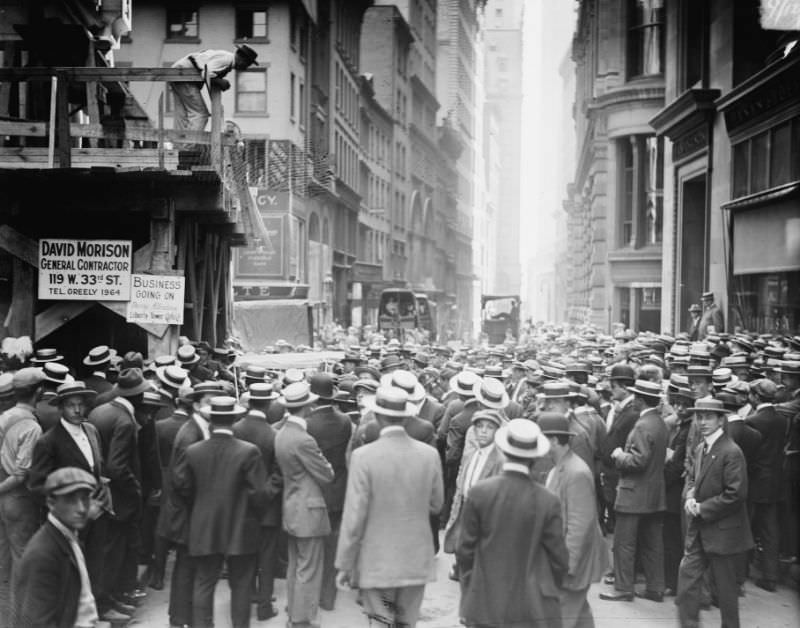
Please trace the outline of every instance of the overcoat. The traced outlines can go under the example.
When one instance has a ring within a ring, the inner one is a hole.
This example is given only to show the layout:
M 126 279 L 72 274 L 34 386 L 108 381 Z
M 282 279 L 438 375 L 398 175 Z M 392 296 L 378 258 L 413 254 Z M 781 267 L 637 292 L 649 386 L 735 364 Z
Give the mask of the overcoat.
M 322 486 L 322 493 L 329 513 L 340 513 L 343 508 L 347 483 L 347 451 L 353 428 L 352 423 L 347 415 L 331 405 L 324 405 L 315 409 L 307 419 L 307 431 L 316 441 L 323 455 L 332 466 L 334 473 L 334 481 Z
M 641 414 L 627 438 L 622 456 L 616 459 L 616 465 L 619 471 L 615 509 L 619 512 L 633 514 L 643 514 L 664 511 L 666 507 L 664 468 L 668 438 L 668 430 L 657 408 L 649 408 Z
M 694 498 L 699 506 L 699 517 L 688 517 L 687 548 L 698 534 L 706 553 L 727 555 L 740 553 L 750 549 L 754 546 L 747 511 L 748 478 L 744 456 L 738 446 L 727 436 L 723 434 L 714 443 L 706 455 L 702 455 L 702 442 L 693 453 L 700 463 L 695 465 L 695 475 L 688 479 L 687 499 Z
M 774 406 L 770 404 L 760 408 L 746 418 L 746 424 L 751 426 L 761 433 L 761 441 L 756 451 L 753 467 L 752 482 L 750 489 L 750 501 L 758 503 L 773 503 L 779 501 L 781 496 L 784 455 L 784 447 L 788 431 L 787 418 L 784 414 L 777 412 Z
M 429 422 L 437 429 L 441 422 L 445 412 L 445 406 L 429 395 L 428 394 L 418 408 L 418 417 Z
M 351 460 L 346 497 L 335 562 L 337 569 L 357 575 L 359 588 L 386 588 L 422 585 L 435 579 L 435 559 L 431 540 L 430 515 L 439 513 L 443 503 L 443 485 L 440 459 L 435 449 L 410 437 L 403 429 L 387 429 L 378 439 L 354 451 Z
M 567 548 L 564 541 L 559 499 L 543 486 L 532 481 L 527 474 L 506 470 L 501 474 L 482 481 L 472 487 L 464 505 L 462 529 L 456 550 L 461 587 L 460 615 L 468 625 L 502 626 L 516 623 L 538 627 L 557 628 L 561 627 L 560 585 L 569 568 Z
M 157 535 L 176 543 L 184 545 L 188 543 L 188 531 L 189 511 L 188 506 L 182 498 L 174 492 L 174 470 L 178 461 L 185 456 L 186 449 L 191 445 L 203 440 L 204 436 L 200 427 L 194 418 L 190 417 L 178 430 L 174 441 L 168 469 L 170 489 L 164 493 L 157 523 Z
M 326 503 L 320 486 L 331 483 L 334 479 L 333 468 L 323 455 L 315 440 L 298 422 L 303 420 L 291 416 L 278 432 L 275 440 L 276 456 L 284 479 L 283 498 L 283 528 L 292 536 L 302 538 L 327 536 L 331 531 Z
M 608 565 L 608 557 L 607 550 L 597 515 L 595 487 L 593 474 L 582 458 L 570 450 L 549 472 L 545 486 L 560 499 L 565 541 L 569 558 L 569 570 L 562 583 L 562 588 L 578 591 L 587 589 L 592 583 L 600 580 Z

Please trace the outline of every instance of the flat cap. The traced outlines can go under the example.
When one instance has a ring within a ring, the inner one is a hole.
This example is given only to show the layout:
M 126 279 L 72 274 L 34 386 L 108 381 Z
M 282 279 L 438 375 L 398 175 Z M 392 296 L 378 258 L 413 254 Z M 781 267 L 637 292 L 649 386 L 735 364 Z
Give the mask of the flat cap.
M 40 367 L 26 367 L 13 374 L 13 387 L 16 389 L 36 386 L 44 381 L 44 374 Z
M 63 467 L 49 474 L 45 482 L 44 488 L 46 495 L 61 495 L 84 489 L 92 491 L 96 485 L 95 478 L 87 472 L 77 467 Z

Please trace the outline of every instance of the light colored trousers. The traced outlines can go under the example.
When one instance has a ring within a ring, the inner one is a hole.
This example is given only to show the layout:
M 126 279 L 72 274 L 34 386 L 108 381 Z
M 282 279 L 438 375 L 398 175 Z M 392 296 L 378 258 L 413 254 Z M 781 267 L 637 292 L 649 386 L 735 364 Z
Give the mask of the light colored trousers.
M 192 130 L 203 131 L 210 116 L 209 112 L 201 92 L 201 83 L 190 83 L 176 82 L 171 84 L 174 96 L 174 129 L 179 130 Z
M 287 586 L 287 602 L 290 627 L 310 625 L 316 618 L 319 605 L 323 572 L 325 537 L 316 537 L 302 538 L 290 536 L 288 538 L 288 561 L 286 578 Z

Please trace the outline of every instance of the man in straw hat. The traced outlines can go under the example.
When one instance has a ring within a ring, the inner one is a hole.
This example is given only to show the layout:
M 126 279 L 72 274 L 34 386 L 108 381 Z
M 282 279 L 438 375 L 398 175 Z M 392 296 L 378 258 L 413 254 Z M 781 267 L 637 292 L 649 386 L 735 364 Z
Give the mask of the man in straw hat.
M 456 549 L 461 587 L 460 615 L 468 627 L 494 626 L 501 627 L 556 627 L 561 625 L 560 586 L 569 568 L 568 553 L 565 545 L 559 499 L 543 486 L 531 480 L 530 473 L 533 462 L 548 453 L 550 444 L 537 425 L 526 419 L 512 419 L 495 433 L 495 444 L 506 456 L 502 473 L 475 484 L 467 496 L 462 517 L 462 529 Z
M 97 485 L 96 478 L 81 468 L 65 467 L 53 471 L 46 479 L 44 487 L 49 513 L 46 521 L 30 540 L 19 564 L 15 581 L 15 612 L 7 616 L 16 628 L 33 628 L 41 626 L 68 626 L 78 628 L 89 628 L 96 625 L 98 614 L 83 551 L 77 535 L 89 522 L 92 509 L 91 498 Z
M 361 590 L 363 605 L 368 617 L 380 625 L 414 627 L 417 621 L 426 583 L 432 580 L 435 569 L 435 560 L 430 535 L 430 515 L 439 513 L 443 502 L 443 486 L 440 462 L 436 450 L 410 437 L 403 426 L 403 421 L 417 412 L 415 406 L 409 402 L 407 393 L 400 388 L 382 386 L 368 403 L 381 427 L 379 439 L 353 451 L 336 560 L 339 586 L 355 586 Z
M 668 431 L 659 411 L 661 400 L 661 385 L 647 380 L 638 379 L 630 391 L 634 393 L 635 401 L 641 412 L 626 441 L 624 448 L 618 447 L 612 451 L 611 456 L 619 472 L 619 478 L 614 506 L 616 519 L 613 551 L 614 557 L 615 593 L 600 595 L 601 599 L 612 601 L 633 601 L 634 595 L 658 602 L 663 600 L 664 585 L 663 513 L 666 507 L 664 468 L 668 438 Z M 637 546 L 640 551 L 640 556 L 647 583 L 645 592 L 634 593 L 635 561 Z
M 575 435 L 566 416 L 562 413 L 552 412 L 541 412 L 537 422 L 543 435 L 549 439 L 551 457 L 555 466 L 549 471 L 545 486 L 559 498 L 564 529 L 564 535 L 569 557 L 569 569 L 562 583 L 561 602 L 563 628 L 593 625 L 593 619 L 587 596 L 590 585 L 600 580 L 607 566 L 607 552 L 597 515 L 593 473 L 583 459 L 572 451 L 571 442 Z
M 322 486 L 334 481 L 334 470 L 323 455 L 316 441 L 307 431 L 307 419 L 319 397 L 311 391 L 308 382 L 298 381 L 285 386 L 280 401 L 289 414 L 275 441 L 276 455 L 284 479 L 283 500 L 283 527 L 288 534 L 287 600 L 289 628 L 310 628 L 317 617 L 322 583 L 325 537 L 332 532 Z
M 737 567 L 741 553 L 754 547 L 747 512 L 747 497 L 748 487 L 746 463 L 742 452 L 724 432 L 724 420 L 727 413 L 722 402 L 709 398 L 696 400 L 690 411 L 696 415 L 696 422 L 702 435 L 702 441 L 692 454 L 697 460 L 693 475 L 687 477 L 688 490 L 684 506 L 688 518 L 685 548 L 685 553 L 680 565 L 676 603 L 678 607 L 681 627 L 698 627 L 701 593 L 705 575 L 709 569 L 713 578 L 723 626 L 739 627 Z
M 175 464 L 173 489 L 190 504 L 188 551 L 194 562 L 196 570 L 192 598 L 192 627 L 197 628 L 211 628 L 213 624 L 214 591 L 224 563 L 228 566 L 228 579 L 231 593 L 230 606 L 232 625 L 236 628 L 247 628 L 250 624 L 251 589 L 257 561 L 257 544 L 252 541 L 258 538 L 259 518 L 267 503 L 267 475 L 258 446 L 234 437 L 232 424 L 246 412 L 233 397 L 219 396 L 211 398 L 207 411 L 211 433 L 209 439 L 189 446 L 184 457 Z

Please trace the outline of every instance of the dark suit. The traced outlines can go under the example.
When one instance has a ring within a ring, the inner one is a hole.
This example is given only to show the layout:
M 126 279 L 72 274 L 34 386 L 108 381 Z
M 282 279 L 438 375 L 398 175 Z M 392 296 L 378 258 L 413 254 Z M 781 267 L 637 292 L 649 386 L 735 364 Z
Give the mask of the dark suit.
M 103 580 L 109 594 L 114 595 L 125 592 L 131 572 L 135 569 L 138 559 L 138 526 L 142 506 L 141 473 L 138 439 L 138 426 L 135 419 L 120 401 L 115 400 L 95 407 L 89 414 L 88 420 L 96 427 L 99 434 L 115 516 L 108 521 L 105 544 Z M 105 601 L 99 599 L 98 604 L 102 610 Z
M 268 502 L 266 490 L 267 478 L 261 454 L 256 445 L 237 439 L 231 433 L 214 432 L 208 440 L 190 445 L 174 469 L 174 490 L 191 505 L 189 527 L 188 551 L 197 563 L 193 594 L 193 627 L 199 628 L 213 627 L 213 612 L 214 592 L 223 564 L 227 557 L 231 595 L 231 617 L 234 628 L 249 627 L 251 587 L 256 565 L 257 546 L 252 539 L 258 539 L 261 515 Z
M 746 423 L 757 430 L 762 438 L 755 455 L 749 498 L 751 505 L 751 518 L 753 533 L 761 547 L 761 566 L 763 579 L 774 584 L 778 578 L 779 527 L 778 518 L 778 503 L 782 496 L 782 481 L 787 431 L 787 418 L 783 413 L 778 413 L 772 404 L 767 404 L 758 409 L 747 417 Z
M 658 408 L 649 408 L 642 413 L 629 434 L 623 452 L 615 461 L 619 474 L 616 499 L 614 505 L 616 519 L 613 551 L 614 555 L 615 588 L 624 593 L 633 593 L 635 561 L 637 541 L 647 582 L 647 591 L 663 594 L 664 588 L 663 512 L 666 508 L 664 470 L 668 433 Z
M 500 475 L 479 482 L 471 488 L 464 505 L 461 532 L 456 549 L 461 587 L 460 614 L 468 626 L 504 626 L 508 624 L 530 627 L 555 628 L 562 626 L 559 596 L 561 583 L 568 570 L 568 554 L 564 539 L 559 499 L 542 486 L 531 481 L 529 475 L 513 471 L 505 471 Z
M 262 412 L 251 410 L 247 415 L 235 423 L 233 427 L 234 435 L 238 438 L 256 445 L 261 453 L 263 465 L 268 475 L 266 490 L 268 502 L 261 516 L 260 523 L 257 565 L 256 572 L 258 605 L 260 613 L 267 613 L 271 608 L 277 562 L 278 541 L 280 532 L 281 498 L 283 480 L 275 455 L 275 431 L 267 422 L 266 416 Z
M 44 434 L 46 432 L 58 422 L 61 417 L 61 413 L 59 407 L 50 404 L 50 400 L 54 399 L 56 395 L 52 392 L 45 392 L 35 406 L 35 414 Z
M 723 626 L 727 628 L 739 627 L 738 604 L 737 560 L 740 553 L 752 547 L 753 543 L 748 520 L 746 502 L 748 489 L 746 465 L 742 452 L 730 438 L 722 433 L 706 454 L 702 455 L 703 443 L 693 452 L 696 460 L 694 477 L 687 478 L 687 498 L 694 498 L 699 506 L 699 516 L 689 516 L 685 555 L 681 563 L 679 575 L 677 603 L 682 626 L 697 626 L 703 577 L 709 566 L 714 579 Z
M 677 581 L 679 565 L 683 555 L 684 537 L 682 526 L 682 515 L 683 509 L 682 496 L 684 488 L 684 470 L 687 451 L 686 446 L 689 428 L 692 421 L 690 414 L 682 418 L 679 416 L 677 429 L 670 439 L 669 448 L 673 450 L 672 458 L 664 464 L 665 490 L 666 508 L 663 527 L 665 586 L 673 590 L 677 590 Z
M 97 395 L 94 400 L 90 400 L 89 407 L 97 407 L 112 400 L 115 395 L 112 391 L 114 386 L 105 378 L 93 374 L 88 376 L 83 380 L 87 387 L 95 391 Z
M 615 409 L 613 421 L 601 445 L 599 459 L 599 466 L 601 473 L 601 483 L 603 501 L 602 508 L 605 512 L 607 529 L 613 530 L 615 518 L 613 506 L 616 498 L 616 491 L 619 473 L 610 455 L 617 447 L 624 447 L 630 432 L 639 417 L 639 412 L 636 408 L 632 398 L 621 410 Z
M 430 422 L 436 430 L 438 428 L 444 416 L 445 410 L 445 406 L 437 401 L 431 396 L 428 394 L 418 408 L 418 415 L 420 418 Z
M 332 405 L 321 405 L 316 408 L 307 419 L 307 431 L 316 441 L 321 451 L 334 470 L 334 479 L 332 483 L 322 486 L 322 492 L 325 499 L 331 525 L 331 533 L 325 538 L 324 558 L 320 607 L 326 610 L 333 610 L 335 603 L 337 591 L 335 583 L 336 570 L 334 564 L 347 483 L 347 450 L 353 429 L 350 418 Z
M 11 624 L 17 628 L 73 628 L 76 619 L 81 588 L 79 569 L 68 541 L 60 531 L 48 520 L 34 535 L 28 543 L 19 563 L 15 568 L 14 599 L 14 616 Z

